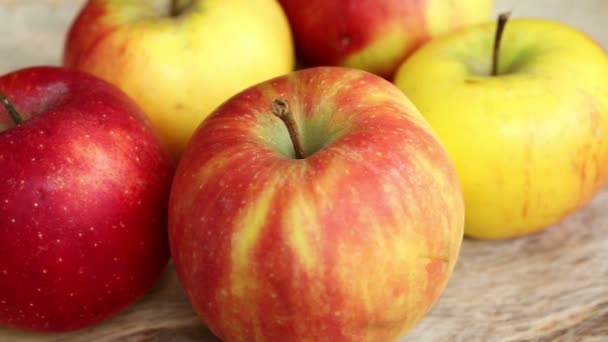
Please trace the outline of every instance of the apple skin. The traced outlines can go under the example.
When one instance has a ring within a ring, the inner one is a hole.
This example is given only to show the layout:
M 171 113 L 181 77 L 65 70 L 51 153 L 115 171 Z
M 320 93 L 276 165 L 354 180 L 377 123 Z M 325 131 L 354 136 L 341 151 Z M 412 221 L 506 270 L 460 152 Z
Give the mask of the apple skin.
M 396 339 L 414 325 L 436 302 L 453 270 L 462 242 L 464 220 L 463 199 L 455 171 L 442 146 L 411 102 L 388 81 L 364 71 L 338 67 L 321 67 L 302 70 L 258 84 L 234 96 L 206 119 L 194 134 L 177 168 L 169 203 L 169 239 L 177 273 L 195 309 L 212 331 L 224 341 L 388 341 Z M 280 96 L 291 104 L 307 158 L 294 160 L 294 148 L 284 124 L 271 113 L 271 102 Z
M 494 0 L 488 0 L 346 0 L 338 1 L 316 0 L 280 0 L 290 21 L 299 55 L 309 65 L 339 65 L 361 69 L 390 78 L 405 58 L 421 45 L 430 39 L 460 28 L 489 20 L 493 12 Z
M 192 6 L 176 18 L 168 17 L 169 0 L 156 1 L 166 9 L 154 8 L 150 1 L 122 0 L 89 0 L 70 27 L 64 53 L 64 65 L 88 72 L 117 85 L 139 104 L 160 133 L 175 157 L 179 157 L 196 127 L 208 114 L 229 97 L 251 85 L 290 72 L 294 67 L 294 49 L 288 21 L 279 4 L 273 0 L 245 0 L 223 1 L 194 0 Z
M 491 23 L 467 29 L 430 42 L 410 57 L 398 71 L 395 82 L 423 113 L 446 147 L 457 168 L 464 191 L 467 215 L 465 233 L 472 237 L 488 239 L 510 238 L 534 233 L 560 221 L 574 211 L 586 205 L 606 181 L 608 174 L 608 58 L 602 48 L 581 32 L 559 23 L 541 20 L 512 19 L 507 25 L 502 40 L 499 69 L 503 73 L 497 77 L 487 76 L 491 67 L 491 56 L 496 24 Z
M 8 96 L 26 119 L 15 128 L 3 107 L 0 112 L 0 325 L 18 329 L 46 332 L 70 331 L 92 325 L 111 316 L 132 303 L 153 285 L 168 261 L 169 253 L 166 225 L 166 211 L 174 166 L 167 148 L 163 146 L 143 113 L 131 100 L 114 86 L 84 73 L 52 67 L 36 67 L 20 70 L 0 77 L 0 90 Z

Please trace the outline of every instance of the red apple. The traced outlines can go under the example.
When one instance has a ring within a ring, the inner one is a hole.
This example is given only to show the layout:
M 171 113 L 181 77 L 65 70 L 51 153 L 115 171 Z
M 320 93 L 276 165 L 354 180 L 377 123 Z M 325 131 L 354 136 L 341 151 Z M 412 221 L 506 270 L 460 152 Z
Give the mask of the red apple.
M 385 77 L 391 77 L 403 60 L 419 46 L 432 38 L 466 26 L 489 20 L 492 13 L 494 0 L 342 0 L 338 1 L 318 0 L 280 0 L 290 21 L 299 55 L 309 65 L 339 65 L 357 68 L 372 72 Z
M 0 77 L 0 90 L 7 108 L 0 109 L 0 325 L 33 331 L 68 331 L 91 325 L 111 316 L 133 302 L 152 286 L 166 264 L 169 256 L 166 232 L 166 208 L 173 168 L 170 156 L 144 115 L 133 102 L 114 86 L 84 73 L 51 67 L 37 67 L 17 71 Z M 15 125 L 8 110 L 11 101 L 23 120 Z
M 410 101 L 394 86 L 380 77 L 359 70 L 333 67 L 322 67 L 303 70 L 253 86 L 230 99 L 201 124 L 189 144 L 178 166 L 169 204 L 169 237 L 177 272 L 195 309 L 214 333 L 226 341 L 393 341 L 415 324 L 438 299 L 454 267 L 462 240 L 464 217 L 462 195 L 454 169 L 439 141 Z M 272 114 L 283 116 L 288 128 Z

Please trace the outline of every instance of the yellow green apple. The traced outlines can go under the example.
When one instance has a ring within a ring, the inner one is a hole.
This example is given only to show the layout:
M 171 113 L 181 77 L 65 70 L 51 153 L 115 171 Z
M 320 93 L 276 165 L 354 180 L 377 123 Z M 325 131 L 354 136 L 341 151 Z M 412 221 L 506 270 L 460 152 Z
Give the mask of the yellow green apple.
M 430 39 L 460 28 L 489 20 L 493 10 L 494 0 L 342 0 L 338 1 L 318 0 L 280 0 L 290 21 L 299 55 L 306 64 L 313 65 L 341 65 L 365 70 L 386 77 L 391 77 L 397 68 L 406 57 L 419 46 Z
M 482 24 L 432 41 L 418 51 L 399 68 L 395 82 L 415 103 L 440 137 L 455 164 L 464 189 L 466 208 L 466 234 L 473 237 L 493 239 L 514 237 L 533 233 L 556 223 L 588 202 L 605 182 L 608 174 L 608 58 L 601 46 L 579 30 L 554 21 L 535 19 L 514 19 L 505 26 L 504 15 L 499 24 L 493 23 Z M 500 33 L 504 27 L 502 41 Z
M 274 0 L 171 0 L 148 1 L 124 0 L 91 0 L 86 3 L 70 29 L 65 48 L 64 64 L 93 74 L 119 86 L 141 106 L 164 138 L 175 156 L 180 154 L 198 124 L 219 104 L 235 93 L 253 84 L 291 71 L 294 66 L 294 53 L 289 25 L 280 5 Z

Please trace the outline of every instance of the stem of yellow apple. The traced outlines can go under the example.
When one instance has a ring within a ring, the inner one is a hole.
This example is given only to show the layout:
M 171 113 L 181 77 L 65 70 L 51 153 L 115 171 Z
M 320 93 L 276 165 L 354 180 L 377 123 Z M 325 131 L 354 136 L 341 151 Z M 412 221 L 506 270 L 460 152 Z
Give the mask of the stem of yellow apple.
M 271 105 L 273 114 L 283 121 L 288 131 L 290 137 L 292 141 L 294 147 L 295 153 L 297 159 L 302 159 L 305 157 L 303 148 L 299 139 L 296 122 L 293 114 L 289 107 L 289 103 L 284 99 L 278 98 L 273 101 Z
M 194 5 L 196 1 L 194 0 L 171 0 L 170 5 L 170 16 L 173 17 L 177 17 L 184 12 Z
M 501 42 L 505 26 L 510 17 L 511 13 L 509 12 L 499 14 L 498 21 L 495 36 L 493 51 L 492 67 L 491 74 L 493 76 L 498 76 L 499 61 L 500 51 Z
M 179 13 L 179 0 L 171 0 L 170 3 L 170 11 L 169 13 L 171 17 L 174 17 L 178 15 Z
M 9 99 L 4 93 L 0 91 L 0 101 L 5 108 L 7 112 L 16 125 L 18 125 L 23 121 L 22 117 L 15 107 Z

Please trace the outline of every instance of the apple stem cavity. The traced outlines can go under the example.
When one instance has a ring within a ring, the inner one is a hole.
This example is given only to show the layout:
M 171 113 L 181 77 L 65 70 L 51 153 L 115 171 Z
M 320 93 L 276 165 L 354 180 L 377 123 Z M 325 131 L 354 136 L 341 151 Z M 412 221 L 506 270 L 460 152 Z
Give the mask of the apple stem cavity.
M 498 21 L 495 35 L 493 51 L 492 67 L 491 74 L 493 76 L 498 76 L 499 61 L 500 49 L 502 38 L 505 26 L 509 19 L 512 12 L 507 12 L 505 13 L 501 13 L 498 17 Z
M 278 98 L 273 101 L 271 105 L 272 113 L 277 117 L 282 120 L 286 127 L 288 131 L 290 137 L 292 141 L 295 153 L 297 159 L 304 159 L 305 157 L 304 150 L 301 144 L 298 134 L 297 127 L 294 115 L 290 109 L 289 103 L 284 99 Z
M 6 95 L 2 92 L 0 92 L 0 101 L 5 108 L 7 112 L 16 125 L 18 125 L 24 120 L 13 104 Z

